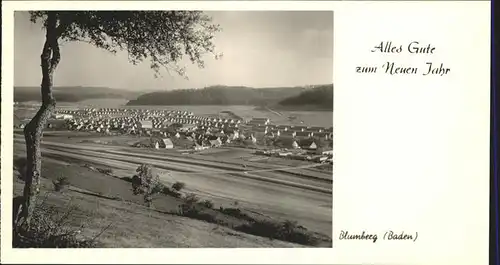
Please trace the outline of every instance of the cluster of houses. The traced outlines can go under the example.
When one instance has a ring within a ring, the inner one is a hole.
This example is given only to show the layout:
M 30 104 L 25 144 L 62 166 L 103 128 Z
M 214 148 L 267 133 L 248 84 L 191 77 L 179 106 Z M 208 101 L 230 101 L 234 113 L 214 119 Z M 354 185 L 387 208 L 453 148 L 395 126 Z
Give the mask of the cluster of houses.
M 189 112 L 182 111 L 149 110 L 133 109 L 86 109 L 82 110 L 70 110 L 60 111 L 55 115 L 56 119 L 66 119 L 68 129 L 73 130 L 106 133 L 116 133 L 136 135 L 141 134 L 165 133 L 174 126 L 179 131 L 187 132 L 197 129 L 221 128 L 230 129 L 236 129 L 241 120 L 218 118 L 196 116 Z M 63 118 L 57 118 L 62 115 L 67 115 Z
M 120 134 L 150 136 L 150 142 L 138 143 L 138 146 L 148 146 L 156 148 L 171 148 L 178 147 L 198 150 L 225 145 L 278 147 L 289 149 L 316 150 L 326 150 L 331 149 L 332 135 L 332 128 L 283 125 L 275 125 L 267 118 L 254 118 L 247 121 L 221 117 L 213 117 L 197 116 L 190 112 L 185 111 L 134 109 L 114 109 L 110 108 L 98 109 L 89 108 L 81 110 L 59 110 L 55 115 L 47 127 L 54 127 L 63 122 L 66 129 L 77 131 L 95 132 L 112 135 Z
M 261 155 L 270 156 L 283 157 L 291 159 L 299 160 L 312 161 L 320 163 L 333 163 L 333 152 L 332 150 L 316 152 L 316 150 L 308 150 L 308 149 L 301 151 L 292 151 L 285 149 L 276 149 L 272 150 L 259 150 L 254 153 Z

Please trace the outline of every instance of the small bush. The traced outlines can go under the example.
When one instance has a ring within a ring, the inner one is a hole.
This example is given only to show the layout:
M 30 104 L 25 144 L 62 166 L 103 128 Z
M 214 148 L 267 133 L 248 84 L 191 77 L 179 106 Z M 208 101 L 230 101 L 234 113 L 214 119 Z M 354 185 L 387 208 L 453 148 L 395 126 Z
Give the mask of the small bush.
M 183 211 L 183 216 L 199 220 L 205 221 L 211 223 L 217 223 L 218 221 L 214 215 L 209 213 L 203 212 L 202 212 L 197 208 L 192 208 L 186 211 Z
M 19 158 L 15 158 L 13 162 L 15 170 L 19 173 L 18 178 L 21 180 L 25 180 L 25 176 L 26 172 L 25 173 L 26 167 L 27 159 L 23 157 Z
M 200 212 L 200 209 L 194 204 L 184 203 L 179 206 L 179 214 L 183 216 L 187 216 L 192 217 Z
M 273 239 L 275 239 L 307 245 L 315 246 L 318 242 L 318 239 L 313 234 L 309 232 L 304 228 L 297 225 L 297 223 L 292 221 L 278 222 L 270 220 L 255 220 L 252 222 L 237 227 L 235 229 L 243 232 Z
M 89 164 L 84 164 L 84 168 L 85 167 L 93 171 L 97 170 L 95 167 Z
M 180 193 L 165 186 L 164 186 L 161 191 L 161 193 L 165 195 L 170 196 L 177 198 L 180 198 L 181 196 L 181 194 Z
M 110 168 L 97 168 L 97 171 L 103 174 L 110 175 L 114 174 L 113 173 L 113 170 Z
M 171 192 L 169 188 L 165 186 L 165 188 L 164 186 L 161 192 L 161 193 L 165 195 L 169 195 L 170 191 Z
M 132 178 L 130 177 L 121 177 L 122 180 L 132 183 Z
M 144 201 L 148 207 L 152 206 L 153 195 L 156 193 L 161 192 L 162 188 L 158 175 L 154 174 L 153 170 L 154 170 L 153 166 L 146 164 L 142 164 L 136 169 L 137 174 L 132 177 L 132 188 L 134 195 L 144 194 Z
M 199 201 L 199 197 L 194 194 L 195 193 L 191 193 L 187 195 L 186 196 L 184 199 L 185 203 L 190 204 L 194 204 L 198 202 Z
M 197 204 L 199 200 L 199 197 L 192 193 L 187 195 L 184 199 L 184 203 L 180 206 L 180 214 L 184 216 L 188 216 L 192 217 L 192 215 L 197 214 L 201 211 L 200 210 Z
M 198 202 L 198 198 L 194 195 L 188 197 L 182 205 L 179 206 L 180 209 L 179 214 L 183 216 L 212 223 L 223 224 L 224 222 L 216 218 L 214 212 L 203 212 L 201 207 L 207 207 L 207 202 L 212 203 L 209 201 Z
M 152 192 L 152 194 L 161 193 L 164 189 L 165 188 L 166 188 L 162 183 L 158 183 L 153 187 Z
M 200 203 L 200 204 L 207 208 L 212 209 L 214 205 L 212 201 L 209 200 L 205 200 Z
M 177 191 L 181 191 L 186 186 L 185 183 L 181 182 L 176 182 L 172 185 L 172 189 L 176 190 Z
M 248 215 L 244 213 L 238 208 L 222 208 L 222 206 L 219 210 L 221 213 L 238 218 L 239 219 L 245 220 L 253 222 L 254 220 L 254 218 L 253 218 Z
M 45 206 L 43 202 L 42 204 L 37 206 L 33 214 L 30 227 L 28 228 L 24 225 L 19 225 L 16 230 L 13 231 L 12 246 L 15 248 L 89 248 L 100 247 L 97 239 L 103 232 L 109 228 L 111 224 L 105 228 L 98 234 L 92 238 L 88 238 L 81 235 L 81 231 L 83 228 L 83 224 L 80 228 L 76 229 L 67 225 L 74 207 L 68 207 L 68 211 L 63 214 L 58 214 L 59 211 L 53 207 Z
M 60 192 L 64 190 L 65 190 L 66 187 L 69 186 L 70 183 L 67 177 L 63 176 L 60 177 L 56 179 L 58 180 L 53 181 L 54 189 L 55 191 Z

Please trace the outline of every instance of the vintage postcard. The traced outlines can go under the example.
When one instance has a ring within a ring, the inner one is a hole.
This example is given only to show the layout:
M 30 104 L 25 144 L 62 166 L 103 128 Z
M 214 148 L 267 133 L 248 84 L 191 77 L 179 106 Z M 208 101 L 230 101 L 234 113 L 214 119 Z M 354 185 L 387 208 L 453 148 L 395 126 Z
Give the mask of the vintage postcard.
M 214 1 L 143 2 L 135 1 L 9 1 L 2 4 L 2 172 L 2 262 L 45 263 L 185 263 L 444 264 L 483 264 L 487 257 L 489 167 L 489 6 L 487 2 L 388 2 Z

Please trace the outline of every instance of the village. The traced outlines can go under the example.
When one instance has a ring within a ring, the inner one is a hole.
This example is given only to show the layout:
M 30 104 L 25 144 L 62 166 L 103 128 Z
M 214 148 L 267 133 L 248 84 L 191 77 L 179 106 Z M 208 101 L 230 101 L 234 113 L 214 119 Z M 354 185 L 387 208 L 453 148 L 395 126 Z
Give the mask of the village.
M 233 114 L 227 117 L 222 112 L 217 116 L 197 116 L 191 112 L 175 110 L 161 110 L 114 108 L 84 108 L 86 109 L 71 110 L 59 109 L 48 122 L 47 130 L 64 130 L 88 132 L 111 136 L 115 135 L 148 136 L 147 140 L 143 140 L 134 144 L 135 147 L 162 149 L 170 149 L 179 148 L 199 151 L 224 146 L 256 149 L 255 155 L 271 156 L 325 163 L 333 163 L 332 138 L 332 128 L 272 124 L 270 118 L 254 118 L 247 121 L 235 118 Z M 18 127 L 22 129 L 27 122 L 19 122 Z

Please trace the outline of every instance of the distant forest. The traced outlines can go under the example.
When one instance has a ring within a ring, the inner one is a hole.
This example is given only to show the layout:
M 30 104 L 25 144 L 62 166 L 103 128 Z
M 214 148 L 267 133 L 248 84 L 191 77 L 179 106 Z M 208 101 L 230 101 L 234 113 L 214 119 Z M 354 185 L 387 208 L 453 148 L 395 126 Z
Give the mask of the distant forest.
M 130 100 L 126 105 L 242 105 L 265 106 L 274 106 L 281 105 L 291 107 L 303 105 L 316 106 L 320 108 L 333 108 L 333 84 L 308 87 L 285 87 L 263 88 L 255 88 L 239 86 L 214 86 L 201 89 L 187 89 L 147 93 L 140 96 L 134 100 Z
M 324 109 L 333 110 L 333 85 L 328 85 L 326 86 L 320 86 L 303 92 L 298 95 L 287 98 L 279 102 L 279 105 L 284 106 L 315 106 L 319 108 Z
M 133 99 L 140 95 L 140 93 L 126 90 L 106 88 L 104 87 L 88 87 L 73 86 L 69 87 L 53 87 L 53 93 L 57 101 L 62 102 L 77 102 L 89 99 L 99 99 L 103 98 L 120 99 Z M 17 102 L 40 101 L 41 97 L 40 87 L 14 87 L 14 101 Z
M 240 86 L 213 86 L 200 89 L 181 89 L 165 91 L 158 91 L 145 93 L 138 90 L 138 92 L 120 89 L 114 89 L 102 87 L 54 87 L 53 92 L 55 97 L 58 102 L 78 102 L 90 99 L 124 99 L 129 100 L 127 105 L 240 105 L 247 105 L 280 109 L 303 110 L 333 110 L 333 84 L 324 85 L 293 87 L 256 88 Z M 14 101 L 18 102 L 37 101 L 41 99 L 39 87 L 14 87 Z

